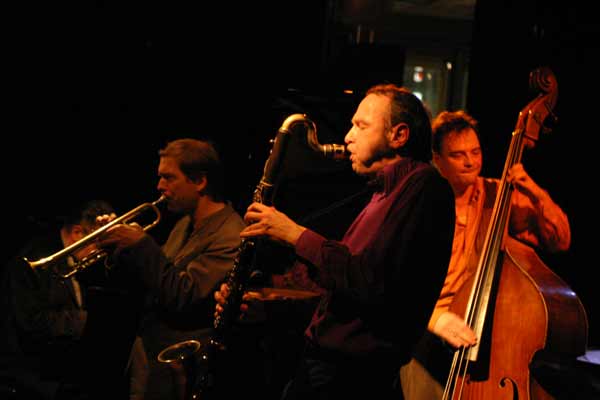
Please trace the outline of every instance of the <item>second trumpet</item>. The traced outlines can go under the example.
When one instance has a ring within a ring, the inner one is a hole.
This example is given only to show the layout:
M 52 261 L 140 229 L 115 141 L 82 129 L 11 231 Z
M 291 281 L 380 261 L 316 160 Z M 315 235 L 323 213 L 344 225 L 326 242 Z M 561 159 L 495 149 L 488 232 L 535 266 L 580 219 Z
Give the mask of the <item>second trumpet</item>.
M 51 255 L 32 261 L 26 258 L 24 259 L 32 269 L 41 268 L 47 268 L 55 263 L 65 259 L 84 247 L 89 245 L 97 238 L 103 234 L 114 225 L 125 223 L 130 223 L 133 219 L 150 210 L 154 211 L 155 215 L 155 219 L 150 223 L 144 226 L 142 230 L 146 231 L 154 227 L 160 222 L 161 214 L 158 205 L 167 200 L 164 195 L 155 201 L 144 203 L 124 214 L 118 217 L 69 246 Z M 86 268 L 107 255 L 105 250 L 99 249 L 93 251 L 85 257 L 77 261 L 72 270 L 67 273 L 59 276 L 63 278 L 68 278 L 74 274 Z

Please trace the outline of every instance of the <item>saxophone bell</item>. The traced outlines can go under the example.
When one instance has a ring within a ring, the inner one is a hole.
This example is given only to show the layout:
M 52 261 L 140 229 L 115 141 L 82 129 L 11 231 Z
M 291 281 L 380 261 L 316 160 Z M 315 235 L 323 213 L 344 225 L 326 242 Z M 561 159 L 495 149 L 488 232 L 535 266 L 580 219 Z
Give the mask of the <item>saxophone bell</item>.
M 197 398 L 197 394 L 195 391 L 199 374 L 199 366 L 200 362 L 198 358 L 202 346 L 200 342 L 196 340 L 186 340 L 166 347 L 157 356 L 158 361 L 164 363 L 168 364 L 171 370 L 175 393 L 174 394 L 174 399 L 181 400 L 193 400 Z

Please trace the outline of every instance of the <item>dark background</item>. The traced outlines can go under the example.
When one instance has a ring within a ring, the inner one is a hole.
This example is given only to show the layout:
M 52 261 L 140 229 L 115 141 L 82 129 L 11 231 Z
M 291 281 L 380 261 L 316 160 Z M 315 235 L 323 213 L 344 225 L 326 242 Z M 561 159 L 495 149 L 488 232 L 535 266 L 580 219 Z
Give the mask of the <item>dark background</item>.
M 294 1 L 280 5 L 227 3 L 82 1 L 73 3 L 13 6 L 4 13 L 8 22 L 3 53 L 5 93 L 2 171 L 5 238 L 3 257 L 8 258 L 31 233 L 54 223 L 57 217 L 85 198 L 103 198 L 112 202 L 120 213 L 157 198 L 156 183 L 157 151 L 171 139 L 182 137 L 206 137 L 216 142 L 227 165 L 228 196 L 242 213 L 262 172 L 272 139 L 286 116 L 296 112 L 307 113 L 317 124 L 320 143 L 342 142 L 361 91 L 370 84 L 385 80 L 402 83 L 401 59 L 387 60 L 388 53 L 375 46 L 352 46 L 345 44 L 333 1 L 306 2 Z M 550 135 L 543 135 L 537 146 L 524 154 L 525 167 L 569 214 L 573 235 L 572 248 L 564 255 L 540 255 L 577 292 L 589 315 L 591 345 L 600 345 L 595 248 L 596 227 L 594 150 L 598 28 L 590 11 L 571 2 L 556 3 L 536 1 L 502 2 L 479 0 L 473 24 L 467 107 L 482 125 L 486 175 L 499 176 L 519 110 L 532 98 L 527 82 L 529 71 L 543 64 L 552 68 L 560 86 L 555 112 L 559 119 Z M 295 144 L 276 203 L 295 217 L 302 217 L 357 190 L 362 182 L 351 173 L 347 164 L 324 161 Z M 308 225 L 333 236 L 342 231 L 354 209 L 352 204 Z M 161 239 L 172 221 L 168 215 L 154 234 Z M 340 88 L 353 88 L 356 95 L 342 95 Z

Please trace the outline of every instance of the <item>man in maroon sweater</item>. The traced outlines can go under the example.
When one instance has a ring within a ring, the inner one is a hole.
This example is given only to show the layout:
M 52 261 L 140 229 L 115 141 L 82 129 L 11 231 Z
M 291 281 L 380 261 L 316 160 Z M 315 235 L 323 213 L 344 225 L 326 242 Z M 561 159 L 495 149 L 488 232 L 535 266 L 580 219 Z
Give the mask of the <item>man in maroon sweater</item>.
M 358 174 L 370 178 L 378 184 L 371 200 L 350 226 L 341 241 L 328 240 L 317 233 L 299 225 L 273 207 L 258 203 L 249 205 L 245 218 L 248 225 L 241 233 L 241 238 L 264 237 L 293 247 L 299 262 L 314 270 L 315 281 L 325 292 L 305 333 L 307 345 L 297 376 L 286 388 L 284 399 L 359 398 L 397 399 L 400 394 L 394 385 L 400 366 L 409 360 L 414 346 L 426 328 L 429 316 L 442 287 L 450 257 L 454 223 L 454 197 L 449 185 L 430 164 L 431 127 L 427 112 L 419 99 L 407 90 L 390 84 L 370 87 L 352 118 L 352 126 L 345 138 L 353 170 Z M 229 288 L 224 284 L 216 294 L 217 312 L 221 312 Z

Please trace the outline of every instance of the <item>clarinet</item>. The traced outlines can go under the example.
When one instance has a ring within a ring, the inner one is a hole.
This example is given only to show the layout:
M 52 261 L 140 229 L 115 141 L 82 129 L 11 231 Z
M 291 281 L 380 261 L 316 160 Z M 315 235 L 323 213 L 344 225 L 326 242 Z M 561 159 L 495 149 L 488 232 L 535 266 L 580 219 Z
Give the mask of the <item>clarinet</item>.
M 255 266 L 256 251 L 258 246 L 256 238 L 244 238 L 241 242 L 232 268 L 228 274 L 225 281 L 229 287 L 230 292 L 223 306 L 223 311 L 215 317 L 213 326 L 214 333 L 206 347 L 203 359 L 206 363 L 205 373 L 199 379 L 198 388 L 192 398 L 197 399 L 201 397 L 201 393 L 207 393 L 215 387 L 215 360 L 219 352 L 226 350 L 227 338 L 233 324 L 239 316 L 242 298 Z M 301 124 L 306 128 L 307 142 L 311 148 L 326 157 L 341 160 L 347 158 L 347 153 L 344 145 L 338 144 L 320 144 L 317 139 L 315 124 L 304 114 L 292 114 L 286 118 L 276 134 L 270 154 L 265 164 L 263 174 L 253 193 L 253 201 L 272 206 L 277 182 L 279 178 L 292 129 Z
M 253 194 L 253 201 L 270 206 L 272 205 L 276 187 L 287 148 L 289 139 L 294 128 L 298 125 L 302 125 L 306 128 L 307 142 L 312 149 L 320 153 L 325 157 L 340 160 L 347 157 L 345 146 L 340 144 L 319 144 L 316 134 L 316 125 L 304 114 L 292 114 L 284 120 L 276 135 L 271 152 L 265 164 L 263 174 Z M 257 246 L 256 239 L 243 239 L 233 266 L 229 273 L 226 281 L 230 289 L 230 293 L 223 307 L 223 311 L 214 319 L 215 340 L 223 345 L 232 322 L 239 317 L 239 310 L 244 292 L 254 266 L 254 262 Z

